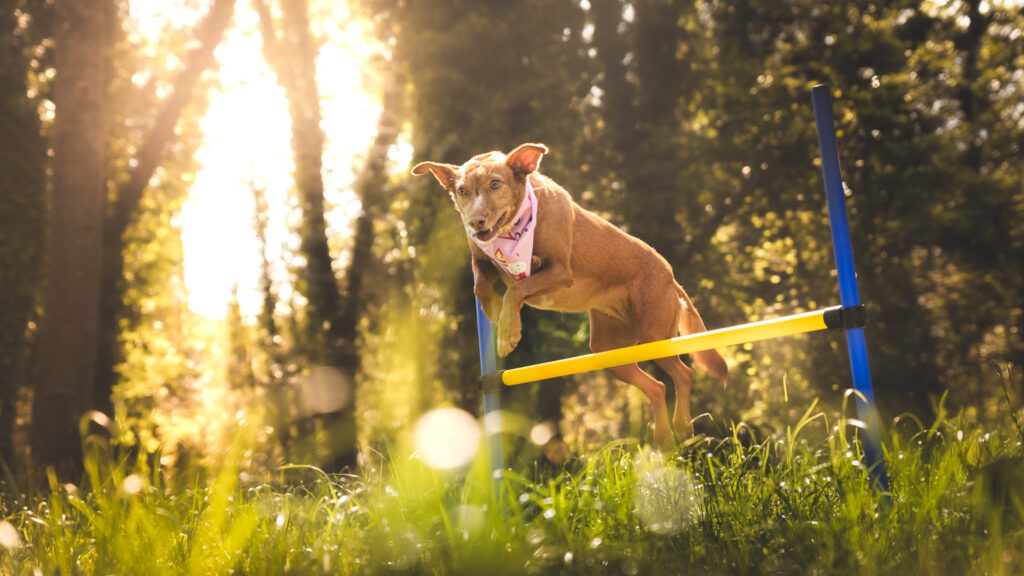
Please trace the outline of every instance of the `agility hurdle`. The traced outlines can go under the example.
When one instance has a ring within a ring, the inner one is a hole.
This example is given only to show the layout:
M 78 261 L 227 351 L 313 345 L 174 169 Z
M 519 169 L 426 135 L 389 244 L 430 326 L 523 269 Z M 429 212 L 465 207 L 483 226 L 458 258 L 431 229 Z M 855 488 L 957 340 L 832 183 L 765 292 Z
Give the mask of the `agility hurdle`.
M 887 494 L 889 487 L 882 454 L 878 419 L 875 407 L 863 328 L 866 322 L 866 312 L 859 299 L 835 133 L 830 90 L 825 86 L 815 86 L 812 92 L 831 233 L 836 263 L 841 305 L 805 313 L 751 323 L 528 366 L 497 371 L 492 326 L 477 301 L 477 316 L 486 430 L 493 478 L 499 491 L 504 467 L 500 425 L 500 393 L 505 387 L 705 350 L 824 330 L 845 330 L 853 382 L 857 395 L 858 414 L 866 427 L 864 442 L 865 461 L 879 488 Z

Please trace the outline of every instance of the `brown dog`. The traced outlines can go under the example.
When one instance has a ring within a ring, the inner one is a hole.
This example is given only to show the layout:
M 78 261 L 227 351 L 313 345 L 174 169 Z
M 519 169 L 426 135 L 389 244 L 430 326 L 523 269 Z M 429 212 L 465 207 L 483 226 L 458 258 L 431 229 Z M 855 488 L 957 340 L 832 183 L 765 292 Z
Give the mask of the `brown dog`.
M 524 303 L 536 308 L 569 312 L 590 311 L 590 347 L 596 352 L 707 330 L 685 291 L 675 281 L 670 264 L 651 247 L 576 204 L 563 188 L 536 170 L 548 148 L 541 144 L 523 144 L 507 155 L 497 152 L 477 155 L 461 166 L 429 162 L 417 164 L 411 172 L 418 176 L 430 171 L 450 194 L 466 226 L 476 280 L 474 291 L 489 319 L 497 325 L 497 352 L 504 357 L 515 348 L 521 337 L 520 311 Z M 499 249 L 496 257 L 485 252 L 511 226 L 529 218 L 527 182 L 534 192 L 536 217 L 532 256 L 526 256 L 533 274 L 514 279 L 526 264 L 508 265 Z M 654 406 L 654 441 L 664 449 L 672 444 L 664 385 L 634 364 L 608 369 L 617 378 L 642 390 Z M 680 439 L 691 436 L 690 393 L 693 371 L 676 356 L 655 361 L 673 378 L 677 394 L 673 426 Z M 694 353 L 694 359 L 724 384 L 728 370 L 724 359 L 714 350 Z M 507 287 L 503 298 L 494 290 L 494 283 L 499 277 Z

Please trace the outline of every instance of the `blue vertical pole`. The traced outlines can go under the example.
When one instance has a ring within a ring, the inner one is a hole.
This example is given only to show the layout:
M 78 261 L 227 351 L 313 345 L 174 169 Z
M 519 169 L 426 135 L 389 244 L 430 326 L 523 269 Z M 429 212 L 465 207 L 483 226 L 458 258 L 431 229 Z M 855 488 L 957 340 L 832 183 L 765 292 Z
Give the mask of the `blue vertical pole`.
M 483 396 L 485 431 L 487 442 L 491 475 L 494 483 L 496 500 L 500 497 L 504 466 L 502 439 L 500 423 L 500 390 L 488 390 L 485 387 Z M 494 373 L 497 369 L 493 325 L 483 312 L 480 302 L 476 299 L 476 310 L 481 376 Z
M 843 183 L 840 170 L 830 91 L 827 86 L 820 85 L 811 89 L 823 172 L 833 245 L 842 307 L 856 307 L 860 305 L 850 232 L 846 209 Z M 859 417 L 867 426 L 864 445 L 865 459 L 881 489 L 886 493 L 890 490 L 881 448 L 880 424 L 875 405 L 865 338 L 863 328 L 847 328 L 846 333 L 854 389 L 859 393 L 857 400 Z

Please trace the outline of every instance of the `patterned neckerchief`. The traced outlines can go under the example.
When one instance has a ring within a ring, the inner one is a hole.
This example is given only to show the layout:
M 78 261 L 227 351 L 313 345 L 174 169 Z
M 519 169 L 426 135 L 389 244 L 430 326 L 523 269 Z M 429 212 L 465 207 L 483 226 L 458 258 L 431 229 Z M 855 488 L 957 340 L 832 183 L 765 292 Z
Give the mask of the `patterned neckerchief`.
M 502 228 L 494 238 L 486 242 L 478 241 L 470 231 L 471 239 L 516 281 L 530 276 L 533 251 L 535 224 L 537 215 L 537 200 L 536 195 L 528 177 L 526 181 L 524 198 L 513 221 Z

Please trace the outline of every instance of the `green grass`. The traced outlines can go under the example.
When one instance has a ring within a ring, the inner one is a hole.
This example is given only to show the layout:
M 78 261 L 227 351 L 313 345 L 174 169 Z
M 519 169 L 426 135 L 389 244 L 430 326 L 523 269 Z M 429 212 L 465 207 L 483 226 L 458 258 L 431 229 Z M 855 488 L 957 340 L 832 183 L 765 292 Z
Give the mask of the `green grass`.
M 811 407 L 802 420 L 778 437 L 748 442 L 738 430 L 726 439 L 696 438 L 667 456 L 656 454 L 634 442 L 618 442 L 553 472 L 538 466 L 508 471 L 498 500 L 482 454 L 468 469 L 453 473 L 431 470 L 409 454 L 396 454 L 360 477 L 331 477 L 304 466 L 278 471 L 274 485 L 241 485 L 233 457 L 210 479 L 173 487 L 142 462 L 128 466 L 100 446 L 90 452 L 85 488 L 64 487 L 52 479 L 50 493 L 36 498 L 7 493 L 0 504 L 0 574 L 620 574 L 1024 574 L 1024 449 L 1017 428 L 989 431 L 967 429 L 959 419 L 942 419 L 930 428 L 893 433 L 886 444 L 892 499 L 880 498 L 862 464 L 853 421 L 828 422 Z

